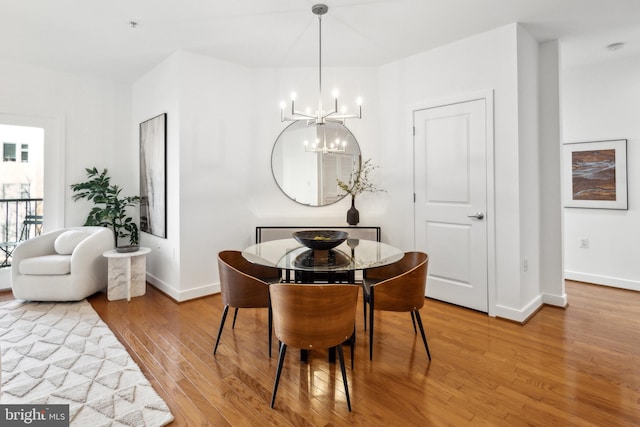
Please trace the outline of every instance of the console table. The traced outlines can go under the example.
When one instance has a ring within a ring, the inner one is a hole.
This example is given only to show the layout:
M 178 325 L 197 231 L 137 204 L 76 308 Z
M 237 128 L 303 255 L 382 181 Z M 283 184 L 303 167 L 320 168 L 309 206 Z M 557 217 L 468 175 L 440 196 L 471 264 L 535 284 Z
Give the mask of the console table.
M 109 301 L 124 299 L 130 301 L 132 297 L 143 296 L 146 292 L 146 256 L 152 249 L 141 246 L 137 251 L 131 252 L 118 252 L 114 249 L 102 253 L 108 260 L 108 282 L 107 297 Z
M 333 230 L 344 231 L 348 233 L 350 238 L 368 240 L 381 241 L 381 228 L 377 226 L 256 226 L 256 238 L 255 243 L 261 243 L 269 241 L 291 238 L 294 232 L 306 230 Z

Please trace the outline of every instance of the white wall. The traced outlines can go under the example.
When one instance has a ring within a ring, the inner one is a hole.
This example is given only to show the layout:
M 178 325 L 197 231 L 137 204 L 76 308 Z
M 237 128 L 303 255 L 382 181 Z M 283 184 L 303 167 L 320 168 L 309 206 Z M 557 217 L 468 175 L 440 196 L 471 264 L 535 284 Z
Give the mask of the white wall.
M 252 120 L 247 112 L 252 109 L 251 76 L 248 69 L 203 56 L 184 52 L 177 52 L 134 83 L 134 121 L 138 123 L 163 112 L 167 113 L 167 239 L 143 233 L 141 243 L 152 248 L 147 267 L 149 281 L 179 301 L 218 291 L 217 254 L 221 249 L 241 249 L 249 243 L 243 236 L 251 234 L 245 224 L 249 223 L 247 204 L 250 182 L 250 164 L 246 159 L 251 148 Z
M 86 202 L 72 202 L 69 185 L 84 180 L 86 176 L 84 169 L 88 167 L 108 168 L 114 182 L 119 184 L 132 194 L 136 192 L 134 173 L 137 169 L 130 138 L 131 106 L 130 90 L 128 85 L 23 65 L 0 63 L 0 119 L 14 123 L 45 128 L 45 216 L 44 227 L 45 231 L 67 226 L 83 225 L 91 206 Z M 8 281 L 2 281 L 0 287 L 8 287 Z
M 564 282 L 563 253 L 563 213 L 561 199 L 561 170 L 560 141 L 562 140 L 560 98 L 560 72 L 559 45 L 558 41 L 551 41 L 540 44 L 539 53 L 538 72 L 539 94 L 538 114 L 539 118 L 539 141 L 540 207 L 540 235 L 539 258 L 540 262 L 539 277 L 542 302 L 565 307 L 567 303 Z
M 64 224 L 75 225 L 83 222 L 89 205 L 71 204 L 69 184 L 83 179 L 85 166 L 108 167 L 115 181 L 135 193 L 138 187 L 138 123 L 163 112 L 168 112 L 168 239 L 143 234 L 141 243 L 154 249 L 148 260 L 149 279 L 171 296 L 180 300 L 215 291 L 218 279 L 215 257 L 218 249 L 241 249 L 252 242 L 255 225 L 309 224 L 344 225 L 348 199 L 328 207 L 310 208 L 296 204 L 281 193 L 271 177 L 270 158 L 272 144 L 285 124 L 279 122 L 279 101 L 296 89 L 300 104 L 317 102 L 317 69 L 250 69 L 179 51 L 137 81 L 131 89 L 109 82 L 21 66 L 0 65 L 0 110 L 57 118 L 67 145 L 63 161 L 67 167 L 64 182 L 66 212 Z M 519 320 L 526 315 L 532 288 L 522 285 L 521 268 L 522 248 L 534 252 L 537 244 L 522 228 L 523 206 L 528 206 L 528 195 L 520 192 L 538 184 L 521 183 L 521 120 L 529 120 L 530 113 L 519 115 L 522 101 L 518 97 L 524 82 L 518 80 L 518 26 L 514 24 L 378 68 L 342 68 L 322 70 L 325 88 L 340 87 L 345 104 L 359 95 L 364 95 L 363 119 L 346 123 L 359 141 L 363 155 L 382 167 L 377 171 L 377 182 L 389 192 L 362 195 L 357 201 L 362 225 L 382 225 L 384 240 L 405 250 L 413 249 L 412 148 L 410 125 L 411 105 L 480 91 L 493 90 L 495 102 L 495 197 L 496 233 L 494 314 Z M 530 40 L 523 43 L 530 52 L 534 45 Z M 532 64 L 536 60 L 520 59 L 520 63 Z
M 619 139 L 627 139 L 628 201 L 629 210 L 584 209 L 564 208 L 564 231 L 565 277 L 570 279 L 631 289 L 640 290 L 640 264 L 637 259 L 637 243 L 640 239 L 640 185 L 640 130 L 637 125 L 640 108 L 640 56 L 600 63 L 566 70 L 562 73 L 562 93 L 563 143 Z M 578 242 L 582 238 L 589 238 L 589 249 L 581 249 Z
M 453 97 L 473 96 L 479 92 L 494 91 L 495 132 L 494 136 L 495 164 L 495 206 L 488 206 L 488 218 L 493 211 L 497 228 L 494 237 L 497 243 L 496 254 L 489 254 L 489 262 L 496 264 L 495 275 L 489 284 L 494 295 L 494 303 L 489 305 L 490 313 L 497 314 L 496 306 L 509 307 L 517 310 L 520 306 L 519 248 L 518 145 L 516 27 L 509 26 L 438 48 L 382 67 L 382 85 L 381 98 L 385 99 L 381 115 L 389 119 L 383 131 L 383 139 L 398 141 L 393 147 L 383 147 L 384 171 L 395 171 L 386 179 L 394 183 L 389 193 L 391 200 L 387 216 L 389 220 L 382 225 L 393 238 L 391 243 L 401 247 L 413 247 L 413 175 L 406 172 L 413 170 L 411 122 L 411 111 L 441 100 L 445 102 Z
M 69 185 L 86 178 L 84 167 L 108 167 L 115 183 L 120 183 L 126 188 L 132 182 L 134 161 L 130 155 L 132 149 L 129 137 L 130 116 L 130 91 L 128 86 L 109 81 L 80 76 L 27 66 L 0 63 L 0 113 L 37 119 L 50 119 L 58 123 L 63 140 L 58 150 L 65 156 L 62 162 L 64 173 L 60 183 L 64 191 L 65 217 L 60 221 L 56 221 L 56 225 L 82 225 L 91 205 L 72 201 Z M 45 180 L 54 179 L 45 166 Z M 55 170 L 55 175 L 59 175 L 61 170 Z
M 389 200 L 385 207 L 384 219 L 381 223 L 390 243 L 403 248 L 413 247 L 413 194 L 412 159 L 411 110 L 425 104 L 489 90 L 494 92 L 494 110 L 495 131 L 494 136 L 495 168 L 494 172 L 495 253 L 490 253 L 490 263 L 495 263 L 495 276 L 490 283 L 495 298 L 490 307 L 490 314 L 523 321 L 541 304 L 539 281 L 541 267 L 538 258 L 540 250 L 539 227 L 539 175 L 537 157 L 537 44 L 520 26 L 513 24 L 383 66 L 381 70 L 381 116 L 384 120 L 381 130 L 380 157 L 382 161 L 383 182 L 388 183 Z M 525 254 L 530 260 L 528 276 L 522 274 L 522 259 Z M 556 283 L 549 291 L 554 294 L 563 295 L 562 283 Z
M 540 296 L 539 254 L 540 236 L 540 207 L 538 123 L 538 42 L 525 30 L 519 25 L 517 31 L 518 121 L 518 135 L 519 203 L 520 255 L 520 273 L 521 291 L 519 303 L 521 307 L 530 304 L 538 307 Z
M 176 53 L 164 61 L 134 83 L 132 90 L 132 113 L 133 121 L 129 138 L 131 145 L 138 150 L 133 157 L 137 160 L 134 167 L 136 174 L 136 188 L 139 188 L 139 124 L 162 113 L 167 113 L 167 169 L 166 174 L 167 194 L 166 239 L 156 237 L 147 233 L 140 233 L 140 244 L 153 250 L 147 257 L 147 277 L 149 281 L 169 295 L 177 299 L 181 288 L 180 275 L 180 205 L 179 201 L 180 187 L 180 98 L 180 53 Z
M 154 249 L 148 257 L 147 268 L 149 281 L 177 300 L 183 300 L 218 291 L 217 253 L 224 249 L 240 250 L 252 243 L 256 225 L 307 225 L 311 224 L 346 225 L 346 212 L 350 206 L 347 200 L 328 207 L 310 208 L 293 202 L 280 191 L 274 181 L 270 166 L 271 150 L 276 139 L 287 123 L 280 123 L 279 100 L 287 99 L 292 90 L 297 90 L 301 107 L 317 103 L 317 68 L 291 69 L 250 69 L 196 54 L 178 52 L 138 80 L 133 87 L 133 123 L 138 123 L 163 112 L 168 112 L 168 221 L 167 240 L 143 233 L 141 243 Z M 323 69 L 323 80 L 329 97 L 333 85 L 340 84 L 342 101 L 352 104 L 358 94 L 365 94 L 364 120 L 350 122 L 349 126 L 360 144 L 364 158 L 375 158 L 378 138 L 377 99 L 378 74 L 375 68 Z M 363 225 L 378 225 L 380 221 L 376 198 L 364 196 L 358 201 Z M 130 138 L 137 142 L 137 124 Z
M 251 165 L 251 191 L 248 203 L 252 216 L 252 223 L 247 226 L 251 238 L 257 225 L 321 225 L 346 226 L 346 213 L 350 206 L 350 200 L 345 199 L 333 205 L 322 207 L 307 207 L 294 202 L 282 193 L 274 182 L 270 164 L 273 145 L 279 134 L 290 122 L 280 123 L 280 100 L 288 101 L 291 91 L 297 92 L 296 105 L 303 109 L 308 105 L 315 110 L 318 100 L 318 68 L 295 68 L 291 69 L 260 69 L 254 71 L 252 91 L 254 95 L 253 102 L 252 140 L 249 158 Z M 382 143 L 393 145 L 395 141 L 380 142 L 379 131 L 381 125 L 379 119 L 378 68 L 365 67 L 323 68 L 324 103 L 329 104 L 332 88 L 340 89 L 340 102 L 354 111 L 355 99 L 362 94 L 363 100 L 363 118 L 350 120 L 346 122 L 359 144 L 363 160 L 371 158 L 374 163 L 381 164 L 378 145 Z M 387 193 L 362 194 L 355 200 L 360 213 L 360 226 L 376 226 L 381 223 Z M 388 189 L 382 171 L 378 169 L 380 186 Z
M 252 119 L 247 112 L 252 110 L 251 73 L 247 68 L 198 55 L 185 53 L 181 55 L 180 98 L 180 227 L 180 259 L 181 291 L 184 296 L 188 297 L 210 292 L 219 281 L 217 270 L 217 252 L 226 249 L 242 249 L 249 243 L 241 237 L 249 232 L 247 225 L 250 221 L 250 213 L 247 207 L 252 181 L 248 178 L 251 174 L 251 164 L 247 159 L 254 145 Z
M 167 242 L 147 235 L 142 238 L 156 251 L 149 256 L 149 274 L 160 287 L 179 300 L 214 289 L 218 279 L 215 256 L 219 249 L 241 249 L 251 243 L 255 225 L 340 225 L 345 223 L 348 199 L 327 207 L 312 208 L 297 204 L 280 192 L 272 177 L 270 163 L 272 145 L 286 123 L 279 123 L 279 102 L 295 90 L 300 108 L 317 103 L 317 76 L 315 68 L 252 70 L 193 54 L 178 53 L 134 84 L 134 121 L 138 122 L 165 111 L 169 112 L 168 127 L 180 126 L 180 131 L 169 130 L 169 152 L 177 158 L 169 161 L 169 181 L 178 180 L 179 184 L 168 191 L 169 204 L 176 213 L 170 215 Z M 347 122 L 362 147 L 363 158 L 371 158 L 378 165 L 377 182 L 389 192 L 362 195 L 357 201 L 362 225 L 381 225 L 384 240 L 405 250 L 413 250 L 413 159 L 410 127 L 411 107 L 421 102 L 492 90 L 495 98 L 495 180 L 494 199 L 496 252 L 489 255 L 494 266 L 491 314 L 522 320 L 539 300 L 538 214 L 529 210 L 538 206 L 537 137 L 537 72 L 536 42 L 515 24 L 380 67 L 323 69 L 323 81 L 327 96 L 331 88 L 339 85 L 343 103 L 364 94 L 364 119 Z M 533 279 L 526 281 L 520 275 L 523 250 L 531 257 Z M 532 154 L 532 166 L 520 157 Z M 523 218 L 534 228 L 522 228 Z M 519 77 L 518 65 L 526 69 Z

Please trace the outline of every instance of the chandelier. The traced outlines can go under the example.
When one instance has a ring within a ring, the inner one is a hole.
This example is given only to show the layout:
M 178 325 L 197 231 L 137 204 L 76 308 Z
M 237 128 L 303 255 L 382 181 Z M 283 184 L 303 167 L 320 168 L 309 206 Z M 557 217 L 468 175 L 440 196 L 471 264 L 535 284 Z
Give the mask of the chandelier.
M 340 153 L 346 151 L 347 143 L 347 139 L 341 139 L 339 134 L 335 135 L 327 135 L 327 126 L 326 123 L 321 126 L 315 125 L 316 133 L 315 141 L 310 143 L 307 139 L 303 141 L 304 147 L 306 152 L 315 152 L 324 154 L 331 153 Z M 335 129 L 330 133 L 336 134 Z M 336 135 L 335 139 L 332 138 Z
M 309 125 L 313 123 L 317 126 L 323 125 L 327 122 L 335 122 L 343 125 L 345 119 L 355 118 L 360 119 L 362 116 L 361 97 L 356 100 L 358 112 L 349 114 L 344 107 L 339 112 L 338 103 L 338 94 L 337 89 L 333 91 L 333 103 L 331 111 L 324 111 L 322 103 L 322 15 L 326 14 L 328 10 L 328 6 L 321 4 L 317 4 L 312 7 L 312 12 L 318 16 L 319 28 L 319 65 L 318 69 L 319 81 L 319 94 L 318 107 L 314 115 L 309 108 L 304 112 L 296 110 L 295 104 L 296 96 L 295 92 L 291 94 L 291 104 L 290 115 L 286 115 L 285 111 L 286 105 L 284 101 L 280 103 L 281 111 L 281 121 L 306 121 Z M 329 152 L 341 152 L 345 151 L 346 142 L 340 141 L 327 141 L 325 136 L 324 138 L 319 130 L 317 140 L 310 144 L 306 141 L 305 146 L 306 151 Z

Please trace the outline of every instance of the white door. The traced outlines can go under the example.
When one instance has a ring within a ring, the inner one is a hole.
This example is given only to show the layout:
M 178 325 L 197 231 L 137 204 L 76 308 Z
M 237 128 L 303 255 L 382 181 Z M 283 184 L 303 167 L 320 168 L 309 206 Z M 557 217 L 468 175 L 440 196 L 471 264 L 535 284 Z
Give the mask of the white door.
M 486 102 L 484 98 L 414 111 L 415 229 L 416 248 L 429 254 L 428 278 L 426 296 L 484 312 L 488 312 L 487 263 L 487 143 Z

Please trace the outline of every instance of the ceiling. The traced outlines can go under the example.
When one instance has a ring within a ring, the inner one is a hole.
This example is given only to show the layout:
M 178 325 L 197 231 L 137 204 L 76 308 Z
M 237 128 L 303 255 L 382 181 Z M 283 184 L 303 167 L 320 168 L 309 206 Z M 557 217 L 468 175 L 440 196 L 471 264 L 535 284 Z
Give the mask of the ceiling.
M 28 64 L 74 73 L 131 82 L 177 50 L 191 51 L 250 67 L 277 67 L 318 66 L 318 21 L 310 7 L 321 0 L 109 0 L 0 0 L 0 61 Z M 560 39 L 563 67 L 640 54 L 640 0 L 326 0 L 329 10 L 322 20 L 323 66 L 377 66 L 514 22 L 520 22 L 540 41 Z M 610 52 L 604 47 L 615 42 L 625 42 L 625 48 Z M 138 22 L 134 29 L 130 21 Z

